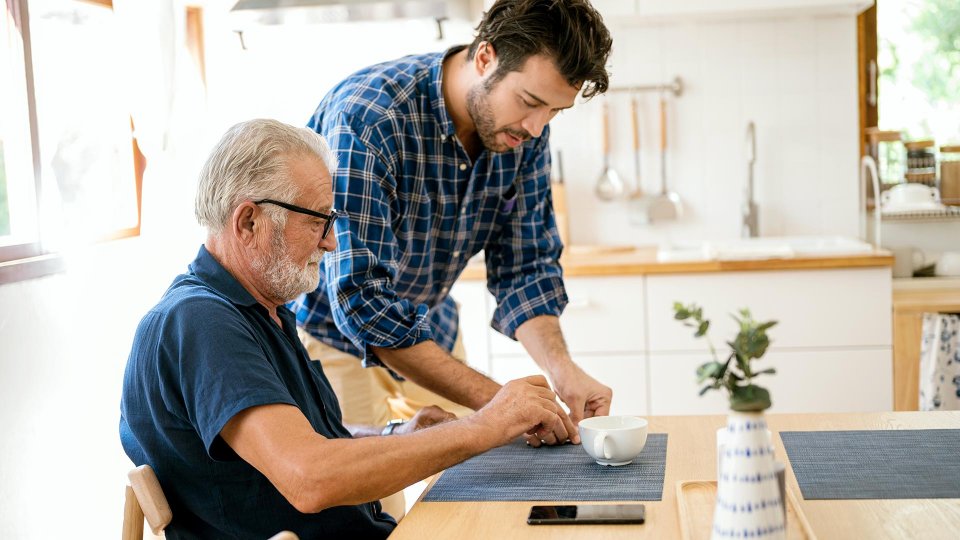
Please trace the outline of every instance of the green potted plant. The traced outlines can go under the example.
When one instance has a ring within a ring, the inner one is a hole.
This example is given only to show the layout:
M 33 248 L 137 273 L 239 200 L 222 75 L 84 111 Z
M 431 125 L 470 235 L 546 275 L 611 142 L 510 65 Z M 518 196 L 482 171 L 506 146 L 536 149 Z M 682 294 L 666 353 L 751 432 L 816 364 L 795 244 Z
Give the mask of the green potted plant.
M 704 317 L 702 308 L 695 304 L 685 305 L 677 301 L 674 305 L 674 318 L 694 329 L 694 337 L 706 339 L 713 358 L 697 368 L 697 382 L 704 385 L 699 392 L 701 396 L 711 389 L 727 391 L 730 407 L 726 428 L 718 430 L 718 489 L 711 538 L 745 537 L 748 530 L 751 538 L 784 539 L 786 533 L 784 508 L 776 473 L 772 446 L 764 412 L 772 403 L 769 390 L 753 383 L 756 376 L 776 373 L 774 368 L 756 369 L 753 364 L 765 354 L 771 342 L 767 333 L 778 321 L 757 321 L 746 307 L 733 316 L 739 328 L 735 337 L 727 342 L 730 352 L 722 361 L 709 337 L 710 321 Z
M 711 320 L 704 319 L 702 308 L 695 304 L 684 305 L 679 302 L 674 303 L 675 319 L 682 321 L 686 326 L 695 328 L 695 338 L 705 338 L 714 360 L 703 364 L 697 370 L 697 383 L 710 382 L 699 391 L 701 396 L 710 390 L 727 389 L 731 410 L 745 412 L 762 412 L 771 406 L 771 398 L 768 390 L 753 383 L 753 378 L 765 374 L 772 374 L 776 372 L 774 367 L 755 371 L 751 363 L 764 355 L 770 344 L 766 331 L 776 325 L 777 321 L 757 322 L 748 309 L 742 308 L 737 315 L 732 315 L 739 327 L 739 331 L 733 340 L 726 342 L 731 351 L 724 361 L 720 361 L 715 348 L 708 334 Z

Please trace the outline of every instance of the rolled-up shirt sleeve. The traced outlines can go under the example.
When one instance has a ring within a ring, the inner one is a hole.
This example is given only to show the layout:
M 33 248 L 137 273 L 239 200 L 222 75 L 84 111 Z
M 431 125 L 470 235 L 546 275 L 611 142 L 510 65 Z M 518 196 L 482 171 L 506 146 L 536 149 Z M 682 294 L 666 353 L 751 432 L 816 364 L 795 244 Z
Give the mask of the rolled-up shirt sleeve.
M 507 197 L 501 202 L 500 211 L 508 214 L 498 235 L 486 246 L 487 285 L 497 302 L 490 326 L 514 340 L 517 328 L 529 319 L 543 315 L 560 316 L 568 301 L 563 282 L 559 258 L 563 248 L 555 222 L 550 187 L 549 131 L 541 136 L 525 158 L 520 173 Z
M 401 298 L 393 288 L 399 271 L 398 259 L 400 251 L 392 226 L 393 212 L 390 201 L 396 198 L 396 182 L 388 159 L 372 148 L 390 147 L 380 144 L 383 137 L 377 126 L 352 126 L 339 119 L 328 136 L 331 147 L 338 156 L 339 166 L 334 176 L 335 204 L 347 212 L 349 226 L 337 228 L 338 249 L 327 255 L 325 281 L 332 314 L 338 328 L 363 354 L 364 365 L 382 365 L 370 347 L 407 348 L 433 338 L 428 316 L 429 306 Z

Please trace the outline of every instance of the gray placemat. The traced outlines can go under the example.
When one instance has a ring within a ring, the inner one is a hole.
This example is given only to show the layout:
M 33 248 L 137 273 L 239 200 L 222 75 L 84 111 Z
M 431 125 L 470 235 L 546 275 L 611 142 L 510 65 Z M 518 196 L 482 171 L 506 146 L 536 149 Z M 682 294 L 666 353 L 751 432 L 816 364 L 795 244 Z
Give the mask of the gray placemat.
M 667 435 L 659 433 L 648 434 L 647 442 L 640 456 L 628 465 L 617 467 L 600 466 L 578 445 L 569 445 L 535 448 L 529 447 L 521 440 L 474 457 L 445 471 L 422 500 L 429 502 L 454 501 L 574 501 L 661 500 L 665 465 Z
M 927 498 L 960 498 L 960 429 L 931 429 L 925 430 L 804 431 L 780 433 L 793 470 L 805 499 L 904 499 Z

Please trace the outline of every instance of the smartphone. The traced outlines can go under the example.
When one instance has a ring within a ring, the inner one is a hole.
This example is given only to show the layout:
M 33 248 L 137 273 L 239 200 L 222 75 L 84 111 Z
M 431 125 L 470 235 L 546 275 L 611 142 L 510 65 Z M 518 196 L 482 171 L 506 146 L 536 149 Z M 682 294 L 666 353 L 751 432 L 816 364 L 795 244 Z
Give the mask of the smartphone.
M 617 504 L 613 505 L 541 505 L 533 506 L 526 522 L 531 525 L 554 524 L 641 524 L 645 522 L 645 508 L 643 504 Z

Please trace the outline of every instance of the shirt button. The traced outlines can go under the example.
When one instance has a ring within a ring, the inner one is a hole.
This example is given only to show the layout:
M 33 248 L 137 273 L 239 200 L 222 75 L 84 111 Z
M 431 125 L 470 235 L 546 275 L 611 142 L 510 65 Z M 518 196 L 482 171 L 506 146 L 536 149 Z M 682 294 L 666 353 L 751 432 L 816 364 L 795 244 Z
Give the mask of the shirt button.
M 447 137 L 447 135 L 446 134 L 442 134 L 440 137 L 441 141 L 446 141 Z
M 446 295 L 449 289 L 447 288 L 449 287 L 445 287 L 441 289 L 441 294 Z
M 467 169 L 467 165 L 465 163 L 461 163 L 459 166 L 459 169 L 462 171 Z
M 460 253 L 460 251 L 454 251 L 452 254 L 453 258 L 455 258 L 459 257 Z

